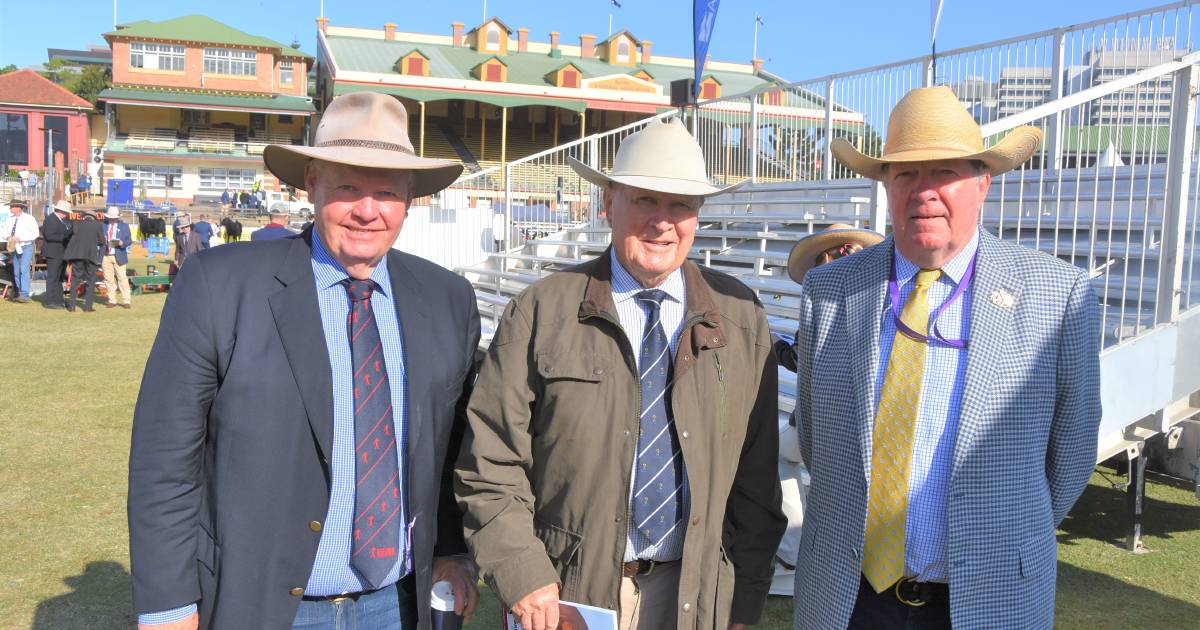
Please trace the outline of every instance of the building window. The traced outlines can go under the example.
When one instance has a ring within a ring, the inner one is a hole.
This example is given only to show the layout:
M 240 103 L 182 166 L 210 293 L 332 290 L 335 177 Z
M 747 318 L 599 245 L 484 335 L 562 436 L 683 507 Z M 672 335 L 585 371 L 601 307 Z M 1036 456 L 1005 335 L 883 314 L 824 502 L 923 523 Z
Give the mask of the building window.
M 252 188 L 255 181 L 255 172 L 253 169 L 199 168 L 199 190 L 220 190 L 231 189 L 235 191 Z
M 456 209 L 454 208 L 431 207 L 430 218 L 430 223 L 436 223 L 451 224 L 456 223 Z
M 280 114 L 282 115 L 278 115 L 278 122 L 281 124 L 293 124 L 293 119 L 292 115 L 284 115 Z
M 140 68 L 156 70 L 183 71 L 185 58 L 184 47 L 175 45 L 145 43 L 133 41 L 130 45 L 130 66 L 134 68 Z
M 251 50 L 240 50 L 204 48 L 204 73 L 241 76 L 255 76 L 257 53 Z
M 406 70 L 405 74 L 421 76 L 424 75 L 424 59 L 419 56 L 415 55 L 407 58 Z
M 24 114 L 6 114 L 0 113 L 0 163 L 12 165 L 28 165 L 28 117 Z
M 293 67 L 293 61 L 287 60 L 280 60 L 280 82 L 284 85 L 292 85 L 294 80 Z
M 630 57 L 630 45 L 628 40 L 621 38 L 617 45 L 617 53 L 616 58 L 618 62 L 628 62 Z
M 169 166 L 131 165 L 124 166 L 125 178 L 135 180 L 135 188 L 168 188 L 168 176 L 170 176 L 171 189 L 177 190 L 182 188 L 182 168 Z
M 497 63 L 486 65 L 485 81 L 500 82 L 502 81 L 502 67 Z
M 562 86 L 569 88 L 579 88 L 579 74 L 575 70 L 567 69 L 562 72 Z
M 488 25 L 486 36 L 486 50 L 491 51 L 498 51 L 500 48 L 500 30 L 498 26 L 494 24 Z
M 713 99 L 717 98 L 717 85 L 713 82 L 707 82 L 702 84 L 701 93 L 701 99 Z
M 210 123 L 210 112 L 206 111 L 185 109 L 181 111 L 181 121 L 184 127 L 207 127 Z

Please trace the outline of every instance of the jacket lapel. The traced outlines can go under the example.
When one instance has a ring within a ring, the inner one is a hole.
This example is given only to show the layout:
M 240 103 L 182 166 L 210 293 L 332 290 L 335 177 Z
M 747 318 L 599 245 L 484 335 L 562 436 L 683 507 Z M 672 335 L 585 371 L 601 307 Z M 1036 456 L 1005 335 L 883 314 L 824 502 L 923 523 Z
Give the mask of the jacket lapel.
M 1019 302 L 1022 285 L 1021 280 L 1012 274 L 1013 262 L 998 239 L 981 229 L 972 291 L 967 362 L 962 400 L 952 465 L 952 479 L 959 469 L 974 439 L 981 429 L 983 408 L 995 378 L 998 361 L 1007 346 L 1014 311 L 1013 304 Z M 1005 296 L 1012 296 L 1006 302 Z
M 283 287 L 268 298 L 276 326 L 308 417 L 311 430 L 325 460 L 330 459 L 333 433 L 332 377 L 311 262 L 311 242 L 307 235 L 302 239 L 293 239 L 286 257 L 275 276 Z
M 432 342 L 434 331 L 424 303 L 422 283 L 404 262 L 402 256 L 395 252 L 390 252 L 387 257 L 391 288 L 391 297 L 395 307 L 401 333 L 406 377 L 405 389 L 408 402 L 406 425 L 408 448 L 408 462 L 415 462 L 425 453 L 431 452 L 431 448 L 421 448 L 427 405 L 431 402 L 428 398 L 433 390 L 429 378 L 430 370 L 419 367 L 413 362 L 436 360 L 437 354 Z M 406 470 L 414 470 L 414 465 L 406 464 Z
M 875 383 L 879 368 L 880 338 L 882 317 L 887 293 L 887 282 L 891 261 L 893 245 L 890 236 L 879 244 L 860 253 L 863 257 L 852 280 L 853 284 L 851 290 L 845 292 L 843 311 L 846 315 L 847 339 L 857 339 L 859 335 L 865 335 L 864 352 L 857 353 L 851 348 L 855 363 L 855 416 L 859 418 L 858 428 L 864 477 L 870 479 L 873 427 L 875 412 Z

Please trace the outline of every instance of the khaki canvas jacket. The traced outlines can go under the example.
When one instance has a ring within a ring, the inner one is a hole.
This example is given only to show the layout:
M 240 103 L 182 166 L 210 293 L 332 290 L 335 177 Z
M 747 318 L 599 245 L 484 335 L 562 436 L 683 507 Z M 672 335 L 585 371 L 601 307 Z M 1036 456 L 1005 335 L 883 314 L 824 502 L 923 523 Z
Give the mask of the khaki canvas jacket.
M 563 599 L 617 610 L 626 539 L 631 477 L 640 419 L 639 381 L 631 346 L 620 324 L 612 297 L 610 256 L 607 252 L 596 259 L 538 281 L 509 303 L 483 364 L 468 410 L 469 425 L 456 470 L 456 495 L 463 511 L 466 540 L 490 586 L 508 606 L 539 587 L 559 582 Z M 682 266 L 687 302 L 683 329 L 674 360 L 672 407 L 691 492 L 678 599 L 679 628 L 725 628 L 729 622 L 756 623 L 762 611 L 772 578 L 772 558 L 786 526 L 777 474 L 777 369 L 764 310 L 752 292 L 732 277 L 687 262 Z

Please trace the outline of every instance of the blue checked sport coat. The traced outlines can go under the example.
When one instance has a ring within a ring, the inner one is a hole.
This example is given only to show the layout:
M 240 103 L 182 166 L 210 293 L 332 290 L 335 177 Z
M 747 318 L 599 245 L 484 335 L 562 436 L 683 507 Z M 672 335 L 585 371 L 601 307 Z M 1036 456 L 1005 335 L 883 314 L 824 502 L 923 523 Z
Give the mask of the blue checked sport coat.
M 981 230 L 973 291 L 967 364 L 959 426 L 953 450 L 947 519 L 952 623 L 956 630 L 1003 628 L 1052 628 L 1057 564 L 1055 530 L 1084 488 L 1094 465 L 1100 416 L 1098 302 L 1085 272 L 1048 255 L 1007 243 Z M 806 276 L 796 344 L 798 383 L 796 411 L 803 457 L 812 477 L 795 576 L 795 630 L 846 628 L 859 590 L 876 399 L 874 382 L 879 366 L 879 336 L 886 305 L 887 280 L 893 249 L 891 236 L 879 245 L 813 270 Z

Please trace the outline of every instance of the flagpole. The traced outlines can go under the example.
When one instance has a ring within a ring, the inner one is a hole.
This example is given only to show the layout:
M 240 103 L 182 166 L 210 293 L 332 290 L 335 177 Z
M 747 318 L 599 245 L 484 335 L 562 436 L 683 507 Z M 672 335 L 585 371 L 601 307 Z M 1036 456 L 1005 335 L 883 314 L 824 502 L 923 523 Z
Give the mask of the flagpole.
M 483 0 L 483 16 L 481 21 L 486 21 L 488 17 L 487 8 L 487 0 Z
M 325 17 L 324 12 L 324 0 L 320 0 L 320 17 Z
M 760 23 L 760 17 L 756 12 L 755 16 L 752 55 L 752 60 L 753 60 L 758 58 L 757 51 L 758 31 L 758 27 Z
M 610 11 L 608 18 L 609 18 L 608 23 L 608 36 L 611 37 L 613 32 L 613 16 Z

